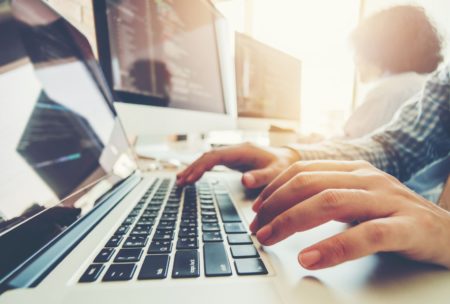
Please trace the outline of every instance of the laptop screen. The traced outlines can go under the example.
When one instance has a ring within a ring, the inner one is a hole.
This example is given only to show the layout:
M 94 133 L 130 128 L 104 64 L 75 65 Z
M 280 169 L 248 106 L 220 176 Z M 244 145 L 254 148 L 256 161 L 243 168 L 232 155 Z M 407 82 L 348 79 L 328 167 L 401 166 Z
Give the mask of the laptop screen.
M 81 34 L 39 1 L 15 1 L 13 8 L 14 18 L 0 21 L 0 28 L 7 25 L 12 29 L 8 31 L 9 48 L 0 47 L 0 53 L 12 48 L 23 51 L 26 57 L 10 63 L 8 67 L 0 67 L 0 137 L 1 141 L 0 160 L 0 249 L 0 279 L 96 206 L 96 202 L 115 185 L 130 175 L 136 167 L 129 145 L 114 111 L 107 87 L 87 41 Z

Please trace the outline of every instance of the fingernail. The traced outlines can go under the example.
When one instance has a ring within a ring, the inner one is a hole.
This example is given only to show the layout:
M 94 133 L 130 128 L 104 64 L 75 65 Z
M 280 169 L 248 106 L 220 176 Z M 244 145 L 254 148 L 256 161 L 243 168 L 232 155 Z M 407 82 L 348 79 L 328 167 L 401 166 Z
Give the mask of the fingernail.
M 257 225 L 258 227 L 257 220 L 257 219 L 256 216 L 249 226 L 250 230 L 252 233 L 256 233 L 257 231 Z
M 265 226 L 259 230 L 258 231 L 256 234 L 257 239 L 262 243 L 263 243 L 269 239 L 272 234 L 272 229 L 271 225 L 267 225 Z
M 247 186 L 251 186 L 255 184 L 255 179 L 253 175 L 249 173 L 245 173 L 243 176 L 244 185 Z
M 300 254 L 299 260 L 302 266 L 306 267 L 306 268 L 318 263 L 319 262 L 321 258 L 321 254 L 320 251 L 316 250 L 312 250 Z
M 255 200 L 252 206 L 252 210 L 255 212 L 259 212 L 258 211 L 260 208 L 261 202 L 262 204 L 262 199 L 258 196 Z

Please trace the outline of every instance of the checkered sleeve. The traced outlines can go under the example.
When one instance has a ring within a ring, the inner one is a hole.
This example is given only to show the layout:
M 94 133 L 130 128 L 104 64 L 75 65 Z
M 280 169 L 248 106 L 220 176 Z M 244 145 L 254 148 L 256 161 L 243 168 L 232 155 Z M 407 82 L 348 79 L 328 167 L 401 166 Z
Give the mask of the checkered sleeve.
M 405 182 L 411 175 L 435 160 L 447 155 L 450 150 L 450 64 L 443 69 L 437 72 L 429 79 L 423 91 L 414 97 L 402 107 L 396 119 L 386 126 L 363 138 L 349 141 L 336 140 L 314 145 L 294 145 L 289 147 L 297 150 L 302 160 L 326 159 L 345 160 L 367 160 L 375 166 Z

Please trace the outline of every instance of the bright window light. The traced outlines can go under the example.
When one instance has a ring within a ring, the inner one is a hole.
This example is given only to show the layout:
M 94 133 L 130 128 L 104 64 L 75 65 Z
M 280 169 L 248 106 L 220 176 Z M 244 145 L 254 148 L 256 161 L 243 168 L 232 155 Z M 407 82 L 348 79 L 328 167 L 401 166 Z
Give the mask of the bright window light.
M 353 0 L 342 0 L 338 1 L 328 0 L 253 0 L 250 5 L 245 5 L 243 0 L 221 2 L 218 9 L 224 8 L 223 13 L 233 22 L 236 29 L 243 31 L 247 27 L 253 37 L 294 56 L 302 61 L 301 133 L 319 132 L 327 136 L 335 135 L 341 128 L 345 120 L 351 112 L 354 78 L 354 67 L 351 50 L 348 41 L 348 36 L 357 23 L 359 14 L 359 1 Z M 249 26 L 238 17 L 245 15 L 254 19 Z M 243 12 L 247 6 L 253 8 L 250 14 Z

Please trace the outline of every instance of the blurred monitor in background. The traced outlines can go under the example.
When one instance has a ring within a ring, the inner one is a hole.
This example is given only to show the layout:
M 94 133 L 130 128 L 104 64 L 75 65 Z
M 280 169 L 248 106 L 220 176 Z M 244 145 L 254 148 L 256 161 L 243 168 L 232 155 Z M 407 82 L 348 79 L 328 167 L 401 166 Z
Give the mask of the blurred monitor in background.
M 263 129 L 267 130 L 269 125 L 273 125 L 297 129 L 300 116 L 300 104 L 301 62 L 297 59 L 241 33 L 236 33 L 235 40 L 235 55 L 237 100 L 238 126 L 244 129 Z
M 99 49 L 99 59 L 110 85 L 114 91 L 117 110 L 123 121 L 128 134 L 136 135 L 149 134 L 183 134 L 187 132 L 203 132 L 220 129 L 232 129 L 235 125 L 228 108 L 226 78 L 223 71 L 224 59 L 220 43 L 222 30 L 225 26 L 225 20 L 208 1 L 199 0 L 191 1 L 178 0 L 172 1 L 120 0 L 114 1 L 100 0 L 94 2 L 97 38 Z

